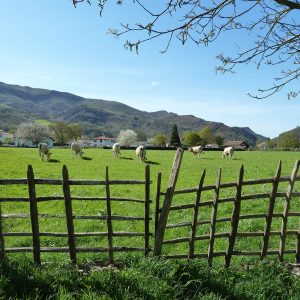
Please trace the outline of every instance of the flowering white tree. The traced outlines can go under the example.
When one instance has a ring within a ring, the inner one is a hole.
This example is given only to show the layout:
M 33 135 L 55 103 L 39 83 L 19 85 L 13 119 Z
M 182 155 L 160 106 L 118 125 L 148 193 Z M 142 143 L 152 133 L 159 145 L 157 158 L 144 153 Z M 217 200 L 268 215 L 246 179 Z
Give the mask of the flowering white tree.
M 24 122 L 19 125 L 16 132 L 16 136 L 23 139 L 32 141 L 34 145 L 38 145 L 38 143 L 42 142 L 42 141 L 51 136 L 51 132 L 48 126 L 45 125 L 32 122 Z
M 136 142 L 137 138 L 137 133 L 134 131 L 130 129 L 125 129 L 127 130 L 121 130 L 117 138 L 117 142 L 123 146 L 129 146 L 135 142 Z

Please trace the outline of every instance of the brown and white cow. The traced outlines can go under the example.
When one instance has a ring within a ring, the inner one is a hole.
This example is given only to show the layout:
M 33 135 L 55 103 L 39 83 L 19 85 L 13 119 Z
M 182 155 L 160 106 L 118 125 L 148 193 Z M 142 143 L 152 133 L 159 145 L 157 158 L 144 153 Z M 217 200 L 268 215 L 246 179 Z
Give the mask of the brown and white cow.
M 203 148 L 202 146 L 193 146 L 195 147 L 190 147 L 189 146 L 188 151 L 193 153 L 195 157 L 196 155 L 198 159 L 199 157 L 200 159 L 200 154 L 203 153 L 204 155 Z

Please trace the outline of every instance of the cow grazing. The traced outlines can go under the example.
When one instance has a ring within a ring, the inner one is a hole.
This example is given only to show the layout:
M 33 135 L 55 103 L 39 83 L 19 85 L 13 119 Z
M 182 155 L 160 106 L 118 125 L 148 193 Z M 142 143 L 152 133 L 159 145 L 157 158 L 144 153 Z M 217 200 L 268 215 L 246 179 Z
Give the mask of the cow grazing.
M 204 155 L 203 148 L 202 146 L 193 146 L 195 147 L 190 147 L 189 146 L 188 151 L 193 153 L 195 157 L 196 155 L 198 159 L 199 157 L 200 159 L 200 154 L 203 153 Z
M 113 156 L 117 158 L 119 158 L 119 157 L 121 154 L 120 149 L 121 147 L 119 143 L 115 143 L 112 147 Z
M 234 152 L 234 148 L 232 147 L 226 147 L 224 150 L 222 155 L 222 159 L 224 158 L 228 159 L 232 159 Z
M 72 152 L 73 154 L 73 158 L 74 158 L 79 156 L 81 159 L 84 153 L 83 149 L 82 151 L 82 146 L 77 142 L 72 142 L 71 147 Z
M 45 143 L 41 143 L 38 145 L 39 151 L 39 155 L 41 160 L 44 161 L 44 157 L 46 156 L 47 157 L 47 161 L 51 160 L 50 159 L 51 154 L 52 154 L 49 149 L 47 144 Z
M 141 164 L 141 162 L 145 162 L 146 159 L 147 161 L 146 154 L 146 147 L 144 146 L 138 146 L 136 149 L 136 154 L 137 158 Z

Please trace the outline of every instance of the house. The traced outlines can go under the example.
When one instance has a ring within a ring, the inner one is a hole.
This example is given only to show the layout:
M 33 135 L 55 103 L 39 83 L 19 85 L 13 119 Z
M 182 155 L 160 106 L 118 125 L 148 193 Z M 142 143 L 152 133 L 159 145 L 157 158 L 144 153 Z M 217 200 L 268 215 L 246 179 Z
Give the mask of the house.
M 15 146 L 18 147 L 27 147 L 32 148 L 37 146 L 30 140 L 20 138 L 16 137 L 15 140 Z M 42 141 L 40 142 L 42 143 L 46 143 L 50 149 L 51 148 L 53 147 L 53 140 L 51 138 L 47 138 Z
M 6 142 L 4 141 L 7 139 L 11 139 L 13 138 L 13 134 L 11 134 L 7 132 L 3 131 L 5 130 L 0 130 L 0 143 Z
M 116 138 L 112 138 L 104 136 L 98 136 L 100 137 L 96 137 L 92 138 L 92 146 L 97 147 L 112 147 L 113 144 L 116 143 Z
M 224 147 L 232 147 L 236 150 L 248 150 L 250 146 L 249 146 L 247 142 L 243 141 L 227 141 L 224 145 Z
M 207 149 L 220 149 L 220 146 L 216 144 L 207 144 L 207 146 L 206 144 L 204 148 Z
M 77 142 L 83 146 L 85 148 L 93 147 L 93 140 L 87 137 L 83 137 L 79 139 L 75 142 Z M 68 141 L 68 144 L 71 145 L 74 140 L 70 141 Z

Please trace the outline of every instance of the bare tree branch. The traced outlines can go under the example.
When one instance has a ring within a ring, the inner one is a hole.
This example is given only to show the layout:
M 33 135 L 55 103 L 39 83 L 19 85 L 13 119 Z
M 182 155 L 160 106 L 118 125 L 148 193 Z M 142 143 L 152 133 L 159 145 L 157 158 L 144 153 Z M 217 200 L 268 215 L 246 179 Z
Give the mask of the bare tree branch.
M 276 77 L 272 87 L 258 90 L 259 94 L 251 96 L 260 99 L 271 96 L 286 86 L 298 81 L 300 70 L 300 26 L 299 22 L 300 0 L 244 0 L 240 1 L 232 0 L 166 0 L 157 4 L 157 10 L 149 9 L 146 0 L 131 0 L 147 17 L 143 18 L 132 24 L 121 24 L 119 29 L 111 28 L 108 32 L 116 37 L 126 36 L 130 37 L 124 44 L 126 49 L 138 51 L 141 45 L 155 39 L 165 39 L 165 45 L 160 53 L 165 53 L 177 39 L 182 45 L 189 41 L 199 45 L 206 46 L 214 41 L 227 31 L 241 31 L 248 35 L 253 42 L 252 46 L 243 49 L 241 44 L 236 54 L 227 55 L 221 54 L 217 56 L 221 63 L 215 70 L 222 73 L 234 72 L 238 65 L 252 63 L 256 64 L 258 69 L 265 65 L 282 65 L 281 76 Z M 101 15 L 107 3 L 107 0 L 97 0 Z M 298 95 L 299 91 L 293 91 L 288 94 L 289 98 Z M 73 0 L 74 5 L 81 2 L 90 2 L 87 0 Z M 116 0 L 117 5 L 123 4 L 123 0 Z M 130 39 L 133 35 L 134 39 Z

